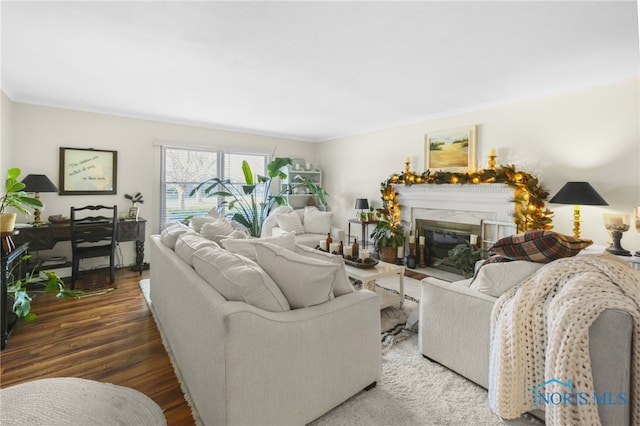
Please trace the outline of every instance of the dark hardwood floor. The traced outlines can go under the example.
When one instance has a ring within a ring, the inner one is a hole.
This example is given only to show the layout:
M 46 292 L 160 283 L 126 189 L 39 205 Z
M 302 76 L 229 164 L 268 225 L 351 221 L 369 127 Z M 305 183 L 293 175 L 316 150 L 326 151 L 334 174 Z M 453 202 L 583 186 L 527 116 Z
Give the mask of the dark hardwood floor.
M 77 300 L 59 301 L 52 295 L 41 295 L 33 299 L 32 309 L 37 315 L 36 320 L 28 324 L 21 320 L 8 341 L 7 346 L 0 354 L 1 371 L 0 388 L 41 378 L 60 377 L 77 377 L 111 383 L 136 389 L 153 399 L 163 410 L 169 425 L 194 425 L 190 408 L 186 402 L 152 316 L 138 285 L 139 279 L 148 277 L 148 270 L 141 276 L 127 269 L 119 269 L 116 276 L 116 289 L 110 292 Z

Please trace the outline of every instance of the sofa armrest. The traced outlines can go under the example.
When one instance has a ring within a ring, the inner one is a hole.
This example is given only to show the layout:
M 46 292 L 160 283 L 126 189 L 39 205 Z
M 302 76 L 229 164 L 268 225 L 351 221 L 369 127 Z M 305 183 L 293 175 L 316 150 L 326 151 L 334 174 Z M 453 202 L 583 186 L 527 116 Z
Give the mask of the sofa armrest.
M 450 283 L 430 277 L 422 281 L 420 306 L 419 333 L 419 350 L 427 357 L 444 365 L 486 388 L 488 387 L 488 376 L 491 312 L 497 299 L 464 286 Z M 468 348 L 475 348 L 470 352 Z

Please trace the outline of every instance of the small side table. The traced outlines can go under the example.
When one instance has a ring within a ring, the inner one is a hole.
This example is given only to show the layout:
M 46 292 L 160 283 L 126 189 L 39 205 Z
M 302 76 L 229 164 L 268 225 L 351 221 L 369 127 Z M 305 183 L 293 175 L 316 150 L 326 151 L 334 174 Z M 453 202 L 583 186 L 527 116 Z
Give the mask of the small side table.
M 356 224 L 361 224 L 362 228 L 362 240 L 361 247 L 363 248 L 367 247 L 368 243 L 366 236 L 369 224 L 377 224 L 378 222 L 377 220 L 369 221 L 363 221 L 356 219 L 349 219 L 348 224 L 348 236 L 350 237 L 351 234 L 350 229 L 352 223 Z

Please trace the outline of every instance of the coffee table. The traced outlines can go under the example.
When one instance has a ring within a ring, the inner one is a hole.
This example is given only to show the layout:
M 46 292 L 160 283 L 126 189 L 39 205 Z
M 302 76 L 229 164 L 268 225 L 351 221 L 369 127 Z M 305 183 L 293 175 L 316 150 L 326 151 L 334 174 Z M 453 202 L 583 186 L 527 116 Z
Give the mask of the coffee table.
M 380 310 L 398 303 L 401 308 L 404 300 L 404 266 L 392 264 L 380 261 L 378 264 L 371 268 L 359 268 L 345 264 L 345 268 L 348 276 L 363 283 L 363 288 L 366 288 L 377 293 L 380 299 Z M 397 275 L 399 279 L 399 295 L 375 286 L 375 279 L 383 277 Z

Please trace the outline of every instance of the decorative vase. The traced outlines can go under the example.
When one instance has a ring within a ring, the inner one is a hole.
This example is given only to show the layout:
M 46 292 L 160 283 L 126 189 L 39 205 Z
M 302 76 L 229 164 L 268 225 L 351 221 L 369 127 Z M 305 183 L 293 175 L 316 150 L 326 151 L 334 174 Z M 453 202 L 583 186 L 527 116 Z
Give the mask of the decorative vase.
M 368 213 L 368 221 L 370 222 L 374 222 L 375 220 L 375 213 Z
M 10 232 L 14 230 L 16 220 L 17 216 L 17 213 L 1 213 L 0 216 L 0 232 Z
M 382 262 L 391 263 L 396 264 L 397 248 L 391 247 L 383 247 L 379 249 L 379 257 Z

